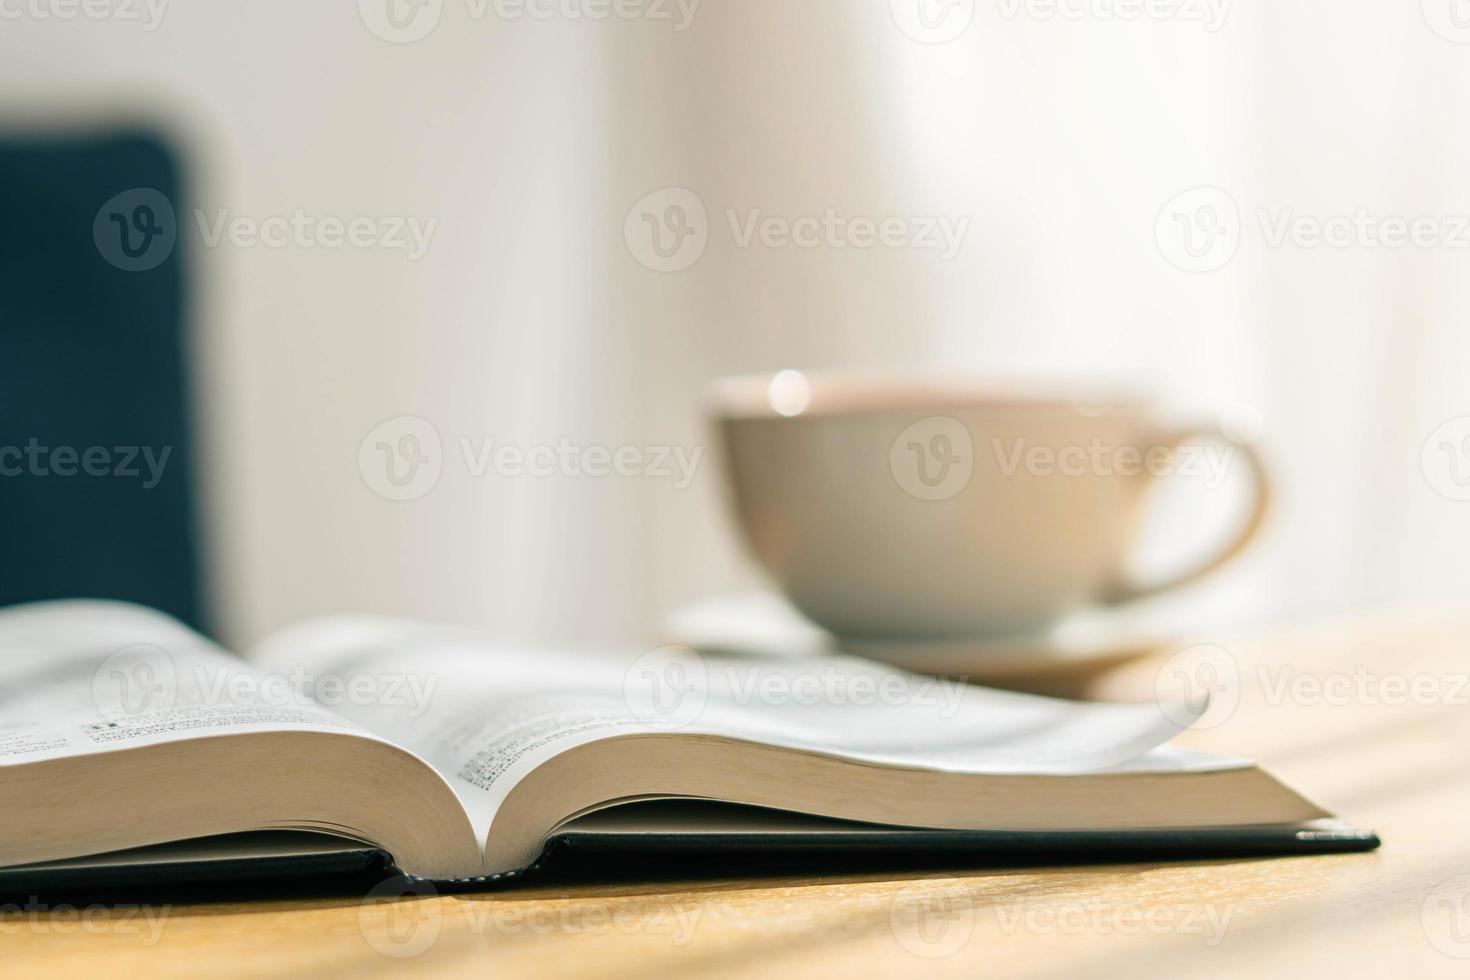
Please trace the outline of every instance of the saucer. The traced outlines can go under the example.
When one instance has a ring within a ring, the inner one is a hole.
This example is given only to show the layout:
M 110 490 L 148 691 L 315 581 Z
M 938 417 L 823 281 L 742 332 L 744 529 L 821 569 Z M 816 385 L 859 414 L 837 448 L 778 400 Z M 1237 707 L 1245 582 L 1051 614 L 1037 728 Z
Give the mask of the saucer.
M 1083 609 L 1042 632 L 947 640 L 840 639 L 807 619 L 777 592 L 759 591 L 715 595 L 687 604 L 667 617 L 663 631 L 665 641 L 700 650 L 774 656 L 793 656 L 845 653 L 887 663 L 915 672 L 963 677 L 971 682 L 998 686 L 1095 672 L 1182 643 L 1186 630 L 1177 620 L 1151 604 Z

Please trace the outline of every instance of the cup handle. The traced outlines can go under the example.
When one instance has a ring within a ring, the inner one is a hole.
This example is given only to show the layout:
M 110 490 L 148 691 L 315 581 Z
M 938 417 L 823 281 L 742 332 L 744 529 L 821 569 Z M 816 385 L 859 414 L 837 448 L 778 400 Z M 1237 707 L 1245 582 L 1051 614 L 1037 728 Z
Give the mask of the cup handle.
M 1249 445 L 1231 440 L 1218 426 L 1207 424 L 1183 428 L 1165 436 L 1157 443 L 1176 449 L 1189 443 L 1212 442 L 1232 447 L 1245 458 L 1251 479 L 1253 496 L 1252 512 L 1235 535 L 1220 551 L 1174 576 L 1158 582 L 1135 582 L 1122 577 L 1104 592 L 1102 599 L 1109 604 L 1118 604 L 1157 595 L 1197 581 L 1233 560 L 1247 548 L 1261 532 L 1271 509 L 1274 495 L 1272 484 L 1261 456 Z

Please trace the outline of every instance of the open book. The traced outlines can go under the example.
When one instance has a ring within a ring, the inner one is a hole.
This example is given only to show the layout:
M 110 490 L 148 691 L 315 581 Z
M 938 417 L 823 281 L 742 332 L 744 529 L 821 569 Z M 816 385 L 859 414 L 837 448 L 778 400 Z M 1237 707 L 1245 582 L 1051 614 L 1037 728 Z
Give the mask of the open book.
M 364 843 L 407 874 L 441 881 L 506 877 L 533 866 L 553 841 L 659 846 L 861 846 L 894 842 L 1024 846 L 1027 840 L 1255 840 L 1271 851 L 1376 847 L 1374 836 L 1325 821 L 1330 815 L 1247 761 L 1192 753 L 1166 744 L 1191 718 L 1185 705 L 1077 703 L 996 691 L 843 657 L 723 658 L 673 647 L 623 655 L 519 650 L 495 645 L 466 630 L 395 620 L 337 617 L 277 633 L 245 659 L 234 656 L 164 615 L 120 602 L 68 601 L 0 609 L 0 846 L 0 868 L 59 872 L 128 860 L 166 862 L 199 847 L 308 859 L 308 831 Z

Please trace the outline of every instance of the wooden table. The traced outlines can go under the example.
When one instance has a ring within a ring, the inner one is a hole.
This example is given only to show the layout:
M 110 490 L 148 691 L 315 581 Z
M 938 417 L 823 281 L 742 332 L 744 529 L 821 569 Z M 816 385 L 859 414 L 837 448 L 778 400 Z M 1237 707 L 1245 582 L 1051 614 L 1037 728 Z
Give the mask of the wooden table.
M 1033 870 L 988 870 L 539 888 L 368 904 L 343 899 L 162 907 L 125 918 L 126 909 L 90 910 L 90 924 L 73 908 L 11 913 L 0 921 L 0 960 L 7 975 L 384 975 L 403 972 L 502 978 L 526 975 L 642 977 L 678 972 L 712 976 L 812 977 L 920 974 L 1005 977 L 1160 976 L 1468 977 L 1470 960 L 1470 623 L 1400 617 L 1248 639 L 1218 638 L 1202 661 L 1237 671 L 1239 682 L 1188 741 L 1196 746 L 1258 757 L 1295 787 L 1384 836 L 1385 847 L 1373 854 Z M 1091 677 L 1051 680 L 1101 697 L 1148 698 L 1181 662 L 1158 656 Z

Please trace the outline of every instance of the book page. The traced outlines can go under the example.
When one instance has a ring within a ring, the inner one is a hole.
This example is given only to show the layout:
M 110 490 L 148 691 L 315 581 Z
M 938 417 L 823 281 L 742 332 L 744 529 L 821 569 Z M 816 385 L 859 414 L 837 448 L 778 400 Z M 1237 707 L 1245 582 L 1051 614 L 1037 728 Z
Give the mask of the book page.
M 537 651 L 497 645 L 470 631 L 398 620 L 342 617 L 305 624 L 272 637 L 253 657 L 264 670 L 299 670 L 319 679 L 332 678 L 334 689 L 376 693 L 376 699 L 346 697 L 332 709 L 421 756 L 452 784 L 480 833 L 485 833 L 496 809 L 521 777 L 552 756 L 587 742 L 629 734 L 682 732 L 743 739 L 878 764 L 973 773 L 1066 774 L 1124 765 L 1171 739 L 1191 717 L 1185 706 L 1078 703 L 1004 692 L 903 671 L 857 658 L 828 656 L 746 657 L 708 655 L 677 647 L 618 652 Z
M 377 738 L 294 688 L 290 676 L 267 676 L 170 617 L 133 604 L 102 601 L 61 601 L 29 604 L 0 610 L 0 765 L 16 765 L 60 757 L 133 748 L 170 741 L 254 731 L 328 730 Z

